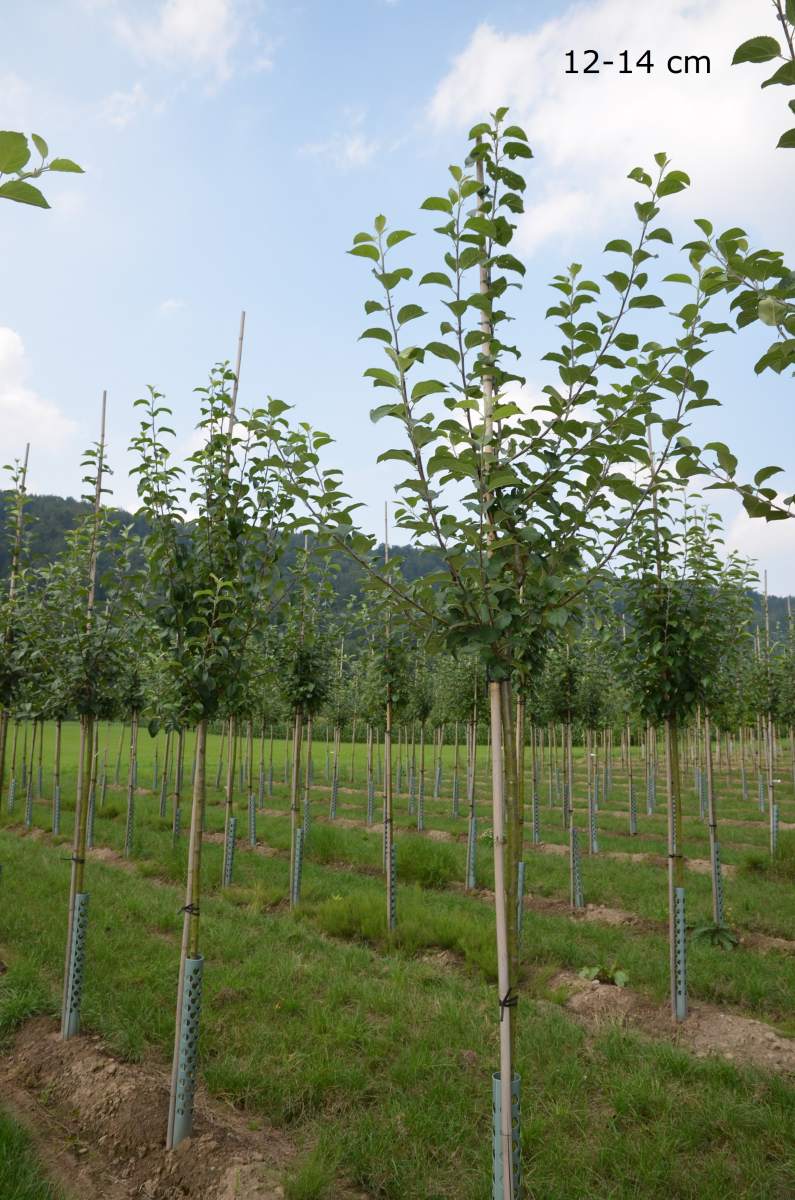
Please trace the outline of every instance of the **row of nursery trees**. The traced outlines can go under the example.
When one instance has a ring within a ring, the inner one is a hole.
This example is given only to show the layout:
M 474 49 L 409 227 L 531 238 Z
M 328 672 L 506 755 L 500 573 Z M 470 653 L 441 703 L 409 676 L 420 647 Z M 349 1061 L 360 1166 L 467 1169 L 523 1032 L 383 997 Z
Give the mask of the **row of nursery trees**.
M 605 247 L 617 266 L 593 280 L 575 263 L 552 280 L 558 344 L 545 358 L 555 373 L 532 408 L 524 402 L 518 349 L 510 340 L 510 299 L 526 270 L 511 248 L 526 189 L 521 167 L 532 156 L 525 133 L 500 110 L 472 130 L 465 165 L 451 167 L 447 187 L 421 206 L 439 220 L 440 262 L 417 280 L 404 254 L 410 230 L 389 227 L 383 215 L 355 237 L 351 251 L 371 272 L 365 336 L 384 353 L 366 373 L 385 398 L 371 418 L 391 421 L 398 437 L 380 459 L 402 465 L 393 522 L 404 538 L 433 548 L 443 566 L 408 584 L 388 554 L 360 531 L 339 470 L 325 464 L 331 437 L 291 420 L 287 404 L 270 398 L 252 411 L 238 411 L 236 372 L 219 366 L 199 393 L 201 446 L 183 465 L 174 460 L 169 408 L 154 388 L 140 402 L 136 476 L 146 535 L 141 563 L 130 538 L 111 528 L 102 495 L 107 468 L 104 428 L 85 461 L 94 507 L 60 561 L 38 574 L 24 568 L 24 463 L 19 467 L 13 567 L 2 610 L 0 764 L 4 763 L 13 716 L 79 718 L 81 751 L 75 810 L 62 1029 L 66 1037 L 78 1031 L 87 915 L 86 848 L 97 722 L 128 713 L 135 731 L 143 715 L 194 735 L 188 854 L 168 1145 L 190 1134 L 202 974 L 200 869 L 207 774 L 207 735 L 211 722 L 238 723 L 263 719 L 278 681 L 279 703 L 292 711 L 291 888 L 296 900 L 303 831 L 299 816 L 302 746 L 324 705 L 336 727 L 351 717 L 350 660 L 339 656 L 321 598 L 331 582 L 327 551 L 348 553 L 370 582 L 357 718 L 382 729 L 386 920 L 396 921 L 392 765 L 396 723 L 432 721 L 434 689 L 421 687 L 430 654 L 467 678 L 463 704 L 476 700 L 489 728 L 498 975 L 499 1071 L 494 1074 L 494 1197 L 519 1197 L 519 1083 L 514 1056 L 518 1000 L 517 900 L 524 834 L 526 728 L 550 719 L 562 727 L 570 780 L 574 725 L 593 731 L 620 716 L 661 732 L 667 805 L 672 1009 L 678 1019 L 686 1014 L 681 733 L 696 713 L 706 726 L 707 777 L 714 722 L 739 731 L 758 719 L 772 796 L 777 723 L 790 720 L 791 696 L 782 666 L 792 647 L 775 652 L 766 629 L 755 654 L 736 632 L 745 620 L 743 564 L 718 562 L 709 521 L 679 516 L 682 485 L 696 476 L 739 492 L 751 517 L 787 518 L 792 502 L 769 485 L 771 466 L 745 484 L 725 443 L 693 441 L 692 412 L 717 403 L 700 369 L 716 338 L 731 329 L 725 298 L 740 327 L 762 321 L 774 339 L 756 369 L 782 372 L 795 358 L 795 277 L 779 252 L 752 249 L 740 228 L 720 234 L 704 219 L 682 265 L 660 213 L 667 199 L 690 182 L 663 154 L 629 174 L 639 192 L 632 227 Z M 37 203 L 20 135 L 1 134 L 0 171 L 16 175 L 0 192 L 22 203 Z M 773 38 L 752 38 L 737 61 L 785 60 L 768 83 L 790 83 L 793 19 L 789 4 L 778 9 L 791 54 Z M 301 529 L 312 534 L 305 557 L 288 577 L 278 569 L 288 539 Z M 622 634 L 610 633 L 609 583 L 621 579 Z M 227 794 L 225 877 L 230 878 L 236 822 L 230 787 Z M 724 681 L 740 672 L 757 681 L 738 701 Z M 680 288 L 680 302 L 671 312 L 651 281 Z M 101 604 L 96 602 L 99 562 L 111 562 Z M 430 341 L 414 332 L 429 327 L 428 294 L 438 317 Z M 579 852 L 567 789 L 572 867 Z

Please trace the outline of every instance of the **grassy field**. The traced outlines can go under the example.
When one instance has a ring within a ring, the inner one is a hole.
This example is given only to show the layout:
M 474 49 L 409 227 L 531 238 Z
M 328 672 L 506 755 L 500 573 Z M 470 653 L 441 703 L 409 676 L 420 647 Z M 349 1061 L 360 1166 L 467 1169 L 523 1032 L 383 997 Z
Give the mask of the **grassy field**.
M 405 793 L 398 801 L 398 930 L 392 937 L 386 931 L 380 832 L 366 828 L 365 749 L 356 747 L 355 791 L 339 790 L 337 823 L 330 823 L 324 745 L 315 743 L 313 813 L 299 909 L 287 908 L 289 831 L 282 741 L 275 746 L 273 791 L 257 819 L 257 833 L 268 854 L 238 847 L 233 888 L 220 890 L 222 810 L 214 770 L 220 743 L 213 739 L 203 866 L 203 952 L 207 961 L 201 1048 L 202 1073 L 209 1091 L 288 1131 L 305 1153 L 284 1186 L 292 1200 L 331 1198 L 340 1177 L 385 1200 L 481 1200 L 490 1178 L 490 1074 L 496 1059 L 493 914 L 486 895 L 463 893 L 466 818 L 451 816 L 450 748 L 446 749 L 440 797 L 434 800 L 430 757 L 426 784 L 425 827 L 453 841 L 417 834 Z M 627 837 L 626 783 L 616 767 L 611 794 L 600 805 L 600 854 L 584 859 L 586 899 L 637 914 L 641 923 L 614 926 L 572 921 L 564 911 L 528 908 L 524 916 L 522 996 L 517 1054 L 523 1085 L 523 1154 L 533 1197 L 721 1198 L 728 1193 L 773 1200 L 795 1195 L 795 1089 L 782 1080 L 715 1059 L 698 1060 L 671 1044 L 612 1027 L 589 1031 L 572 1020 L 553 981 L 558 971 L 614 963 L 629 974 L 631 987 L 661 1002 L 668 991 L 665 872 L 654 862 L 612 860 L 609 851 L 661 854 L 666 846 L 662 797 L 652 818 L 640 804 L 638 838 Z M 186 838 L 172 848 L 170 819 L 161 820 L 152 781 L 152 740 L 142 735 L 133 854 L 128 870 L 117 861 L 88 863 L 91 912 L 84 1022 L 130 1060 L 152 1055 L 166 1064 L 171 1051 Z M 10 970 L 0 978 L 0 1029 L 8 1032 L 32 1013 L 56 1011 L 63 962 L 77 731 L 65 731 L 62 838 L 51 839 L 48 772 L 33 817 L 40 836 L 23 836 L 21 789 L 12 814 L 3 803 L 0 850 L 3 865 L 0 951 Z M 795 925 L 794 869 L 785 833 L 777 872 L 766 869 L 767 830 L 754 791 L 744 803 L 737 778 L 720 780 L 719 816 L 744 823 L 721 829 L 723 859 L 738 870 L 725 884 L 731 923 L 737 930 L 792 938 Z M 691 941 L 688 980 L 692 997 L 731 1007 L 794 1034 L 795 955 L 749 943 L 730 953 Z M 96 819 L 95 846 L 122 850 L 126 795 L 113 781 L 119 728 L 109 731 L 109 791 Z M 526 847 L 528 889 L 535 897 L 567 898 L 567 860 Z M 707 837 L 694 794 L 687 794 L 686 852 L 691 857 L 707 857 Z M 710 917 L 709 877 L 689 872 L 688 919 L 696 925 Z M 543 793 L 542 836 L 547 843 L 564 841 L 561 813 Z M 481 831 L 489 827 L 486 748 L 481 746 L 478 810 Z M 479 845 L 478 884 L 491 886 L 491 846 Z M 791 785 L 779 789 L 783 822 L 795 819 Z M 239 826 L 246 826 L 243 788 Z
M 64 1200 L 61 1191 L 46 1178 L 31 1140 L 22 1128 L 0 1109 L 0 1195 L 5 1200 Z

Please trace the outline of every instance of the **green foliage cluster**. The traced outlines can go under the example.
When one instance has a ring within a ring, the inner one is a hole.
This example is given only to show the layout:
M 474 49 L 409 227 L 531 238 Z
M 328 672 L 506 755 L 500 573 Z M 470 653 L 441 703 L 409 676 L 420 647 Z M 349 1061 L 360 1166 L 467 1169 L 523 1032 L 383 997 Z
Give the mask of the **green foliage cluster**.
M 61 157 L 49 158 L 49 146 L 39 134 L 31 134 L 33 149 L 24 133 L 13 131 L 0 131 L 0 198 L 45 209 L 51 207 L 38 187 L 28 182 L 50 172 L 82 173 L 82 168 L 70 159 Z M 40 160 L 36 166 L 30 166 L 34 149 Z M 13 177 L 2 182 L 5 176 Z
M 783 41 L 783 47 L 777 38 L 770 36 L 756 36 L 742 43 L 736 50 L 732 61 L 734 65 L 743 63 L 762 64 L 777 61 L 782 64 L 761 84 L 762 88 L 773 86 L 795 87 L 795 0 L 772 0 Z M 778 147 L 795 149 L 795 127 L 786 130 L 779 140 Z M 787 102 L 791 112 L 795 114 L 795 97 Z

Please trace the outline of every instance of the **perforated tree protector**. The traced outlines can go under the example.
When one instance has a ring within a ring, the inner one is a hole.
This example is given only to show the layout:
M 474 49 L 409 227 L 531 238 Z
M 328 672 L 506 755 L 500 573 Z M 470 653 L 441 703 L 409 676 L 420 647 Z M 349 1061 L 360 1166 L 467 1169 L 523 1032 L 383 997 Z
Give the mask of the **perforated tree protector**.
M 296 831 L 295 852 L 292 893 L 291 898 L 291 904 L 294 908 L 299 903 L 301 887 L 301 878 L 303 858 L 303 829 L 299 827 Z
M 573 908 L 580 909 L 585 907 L 579 842 L 579 834 L 577 828 L 572 828 L 570 848 L 571 858 L 571 904 Z
M 225 887 L 231 885 L 233 873 L 236 838 L 237 818 L 233 816 L 229 821 L 226 842 L 224 850 L 224 865 L 223 878 Z
M 78 1034 L 80 1027 L 80 1012 L 84 979 L 86 938 L 87 934 L 89 893 L 76 893 L 72 931 L 62 1027 L 62 1037 L 66 1040 Z
M 251 847 L 255 847 L 257 842 L 256 829 L 256 803 L 254 794 L 250 793 L 248 799 L 248 829 L 249 843 Z
M 492 1192 L 493 1200 L 503 1200 L 503 1159 L 500 1142 L 501 1122 L 501 1102 L 500 1073 L 492 1074 L 493 1151 L 492 1155 L 493 1169 L 493 1187 Z M 521 1193 L 521 1109 L 520 1101 L 521 1081 L 520 1075 L 514 1075 L 511 1087 L 511 1149 L 513 1180 L 513 1195 L 518 1198 Z
M 687 991 L 685 892 L 683 887 L 675 887 L 674 893 L 675 947 L 675 966 L 674 983 L 675 1013 L 677 1021 L 685 1020 L 688 1014 Z
M 172 1143 L 173 1148 L 192 1134 L 194 1100 L 198 1073 L 198 1046 L 201 1005 L 203 969 L 203 956 L 188 958 L 185 963 L 179 1045 Z

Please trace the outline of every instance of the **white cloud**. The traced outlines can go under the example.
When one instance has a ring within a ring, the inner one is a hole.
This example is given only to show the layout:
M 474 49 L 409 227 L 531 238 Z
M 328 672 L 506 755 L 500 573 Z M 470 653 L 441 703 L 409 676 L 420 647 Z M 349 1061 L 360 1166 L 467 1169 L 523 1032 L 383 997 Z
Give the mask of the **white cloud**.
M 636 197 L 634 186 L 623 181 L 631 166 L 650 163 L 654 152 L 665 149 L 677 167 L 689 172 L 694 183 L 688 200 L 666 201 L 666 212 L 715 216 L 717 220 L 746 225 L 764 217 L 768 237 L 786 238 L 789 217 L 780 199 L 791 190 L 791 165 L 785 153 L 773 150 L 787 117 L 779 89 L 760 90 L 764 68 L 729 66 L 733 51 L 740 42 L 763 29 L 749 23 L 747 0 L 671 0 L 662 5 L 639 4 L 636 0 L 595 0 L 587 4 L 569 5 L 564 12 L 528 33 L 504 33 L 485 23 L 479 26 L 434 93 L 427 112 L 437 129 L 464 128 L 504 103 L 511 106 L 511 117 L 525 126 L 538 161 L 529 167 L 528 210 L 519 235 L 528 252 L 549 239 L 603 233 Z M 566 75 L 566 52 L 573 48 L 582 67 L 582 52 L 591 47 L 617 64 L 594 75 Z M 710 55 L 711 74 L 676 76 L 667 71 L 668 57 L 674 54 Z M 653 72 L 636 69 L 631 75 L 618 75 L 619 53 L 626 48 L 634 62 L 647 48 L 652 51 Z
M 66 448 L 71 453 L 73 436 L 77 428 L 76 424 L 64 415 L 56 405 L 38 395 L 26 382 L 29 372 L 29 364 L 22 339 L 18 333 L 9 327 L 0 326 L 0 428 L 2 432 L 4 460 L 23 456 L 26 443 L 31 442 L 31 461 L 30 478 L 32 490 L 37 490 L 36 480 L 40 480 L 42 488 L 54 487 L 51 476 L 53 466 L 58 470 Z
M 129 91 L 116 91 L 107 96 L 101 104 L 100 113 L 100 119 L 105 123 L 118 128 L 125 128 L 143 112 L 151 104 L 146 91 L 140 82 L 136 82 Z
M 185 301 L 175 298 L 167 298 L 158 304 L 158 314 L 164 317 L 170 317 L 185 308 Z
M 300 147 L 299 153 L 305 156 L 320 157 L 333 161 L 336 166 L 345 169 L 361 167 L 368 164 L 381 147 L 379 142 L 366 136 L 362 128 L 364 121 L 364 113 L 359 111 L 349 111 L 346 115 L 346 129 L 335 133 L 324 141 L 306 144 Z
M 133 16 L 122 12 L 116 16 L 115 27 L 121 37 L 141 59 L 172 66 L 189 67 L 214 74 L 219 81 L 231 76 L 231 56 L 241 37 L 242 25 L 234 0 L 161 0 L 154 15 L 142 16 L 140 3 L 135 6 Z
M 3 115 L 3 128 L 28 130 L 30 126 L 34 110 L 33 95 L 33 90 L 29 84 L 19 76 L 12 72 L 3 72 L 0 76 L 0 109 Z

